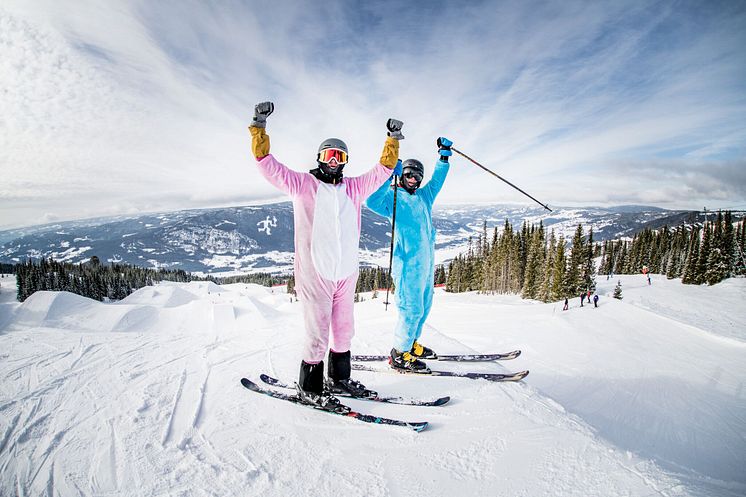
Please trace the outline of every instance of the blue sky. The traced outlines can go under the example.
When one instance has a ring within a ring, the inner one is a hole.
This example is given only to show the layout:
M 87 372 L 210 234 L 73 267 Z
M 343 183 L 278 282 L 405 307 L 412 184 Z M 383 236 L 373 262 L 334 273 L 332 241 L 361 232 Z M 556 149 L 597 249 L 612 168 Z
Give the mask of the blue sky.
M 551 206 L 641 204 L 672 208 L 746 208 L 746 56 L 746 2 L 317 2 L 73 2 L 3 0 L 0 13 L 0 228 L 94 216 L 256 203 L 282 198 L 256 173 L 246 130 L 255 102 L 272 99 L 277 107 L 268 124 L 273 153 L 290 167 L 301 171 L 314 167 L 317 144 L 331 135 L 344 139 L 351 150 L 350 175 L 362 174 L 379 158 L 387 117 L 405 121 L 401 156 L 418 158 L 431 168 L 436 158 L 435 138 L 448 135 L 460 149 Z M 531 202 L 484 172 L 457 158 L 438 202 Z

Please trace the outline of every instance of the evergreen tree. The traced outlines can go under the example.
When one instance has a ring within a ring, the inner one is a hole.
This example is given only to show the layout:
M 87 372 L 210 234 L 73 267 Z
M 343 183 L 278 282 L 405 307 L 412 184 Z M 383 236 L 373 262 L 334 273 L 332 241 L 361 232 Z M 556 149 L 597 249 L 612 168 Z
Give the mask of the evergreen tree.
M 704 280 L 708 285 L 713 285 L 721 281 L 726 277 L 728 270 L 727 258 L 724 250 L 725 246 L 723 220 L 722 212 L 718 212 L 715 224 L 712 231 L 712 235 L 710 243 L 710 249 L 708 254 L 704 276 Z
M 566 284 L 569 295 L 575 295 L 584 290 L 583 270 L 587 252 L 583 242 L 584 238 L 582 224 L 579 224 L 573 237 L 568 268 L 566 275 Z
M 567 286 L 566 275 L 566 269 L 565 242 L 564 237 L 560 237 L 556 249 L 556 254 L 554 258 L 552 284 L 551 300 L 554 301 L 572 296 Z
M 726 211 L 724 215 L 723 230 L 723 235 L 721 248 L 723 253 L 724 272 L 723 279 L 731 277 L 734 275 L 734 270 L 736 258 L 735 249 L 735 236 L 731 211 Z
M 689 236 L 689 241 L 687 249 L 687 254 L 682 273 L 682 283 L 687 284 L 697 284 L 697 266 L 699 258 L 700 236 L 700 232 L 698 228 L 693 228 Z
M 556 255 L 556 238 L 553 228 L 550 232 L 549 240 L 549 244 L 545 251 L 546 253 L 543 270 L 543 280 L 540 288 L 538 297 L 541 301 L 546 302 L 554 301 L 552 287 L 552 282 L 554 274 L 554 262 Z
M 589 230 L 589 234 L 586 246 L 585 264 L 584 264 L 582 276 L 582 289 L 589 290 L 594 293 L 596 287 L 595 274 L 595 267 L 593 255 L 594 254 L 593 245 L 593 232 L 592 227 Z
M 544 236 L 543 226 L 540 224 L 539 228 L 531 231 L 531 238 L 529 242 L 522 291 L 523 298 L 537 299 L 539 295 L 540 285 L 543 279 L 544 257 L 545 257 Z
M 622 295 L 622 291 L 621 282 L 619 279 L 618 282 L 613 292 L 613 298 L 615 298 L 619 300 L 623 299 Z
M 696 284 L 701 284 L 706 282 L 707 264 L 708 263 L 712 237 L 711 234 L 711 227 L 707 224 L 705 224 L 698 258 L 695 269 L 694 282 Z

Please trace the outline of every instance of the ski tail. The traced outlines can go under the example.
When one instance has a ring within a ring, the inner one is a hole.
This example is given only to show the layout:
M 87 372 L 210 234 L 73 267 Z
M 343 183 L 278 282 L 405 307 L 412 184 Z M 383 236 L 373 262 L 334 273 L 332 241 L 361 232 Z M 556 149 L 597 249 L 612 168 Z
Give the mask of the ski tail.
M 438 355 L 437 359 L 425 359 L 428 360 L 455 362 L 487 362 L 509 360 L 515 359 L 521 355 L 521 350 L 515 350 L 510 352 L 491 354 L 472 354 Z M 353 355 L 350 359 L 354 362 L 378 362 L 388 360 L 389 355 Z
M 433 370 L 428 374 L 417 374 L 404 372 L 390 368 L 383 368 L 372 366 L 365 364 L 358 364 L 352 363 L 352 370 L 401 374 L 411 374 L 414 376 L 423 376 L 421 377 L 432 376 L 457 377 L 472 379 L 482 379 L 495 382 L 520 381 L 529 374 L 528 370 L 508 374 L 496 373 L 462 372 Z

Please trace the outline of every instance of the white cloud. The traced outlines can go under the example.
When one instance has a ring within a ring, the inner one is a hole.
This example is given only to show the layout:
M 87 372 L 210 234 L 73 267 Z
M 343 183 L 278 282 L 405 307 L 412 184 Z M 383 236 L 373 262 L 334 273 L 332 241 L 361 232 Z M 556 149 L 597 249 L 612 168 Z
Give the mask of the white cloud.
M 746 43 L 744 7 L 728 4 L 709 10 L 699 6 L 669 7 L 645 3 L 620 4 L 479 2 L 462 5 L 326 2 L 312 7 L 292 2 L 233 4 L 126 2 L 32 2 L 7 0 L 0 9 L 0 212 L 0 227 L 40 222 L 45 213 L 62 219 L 143 210 L 160 210 L 248 203 L 278 195 L 254 170 L 246 128 L 255 102 L 271 98 L 277 105 L 268 127 L 276 156 L 298 171 L 312 168 L 317 144 L 329 135 L 346 139 L 351 151 L 350 175 L 364 172 L 379 157 L 387 117 L 405 120 L 402 158 L 417 157 L 429 166 L 436 159 L 434 140 L 440 134 L 453 138 L 456 146 L 548 204 L 640 202 L 643 197 L 658 205 L 700 207 L 703 202 L 743 203 L 743 189 L 728 184 L 733 178 L 717 165 L 743 162 L 746 131 L 743 94 L 746 64 L 738 47 Z M 440 202 L 462 201 L 466 191 L 472 200 L 521 201 L 525 198 L 457 157 Z M 643 193 L 633 178 L 619 178 L 619 163 L 656 170 L 655 187 Z M 685 179 L 668 171 L 682 169 L 712 170 L 706 182 L 683 186 Z

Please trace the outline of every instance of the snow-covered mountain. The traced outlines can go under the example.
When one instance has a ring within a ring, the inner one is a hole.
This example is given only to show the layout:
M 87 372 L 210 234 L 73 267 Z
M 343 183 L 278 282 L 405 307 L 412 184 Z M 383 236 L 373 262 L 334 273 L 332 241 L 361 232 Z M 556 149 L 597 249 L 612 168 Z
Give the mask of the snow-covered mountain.
M 452 401 L 441 407 L 418 407 L 346 400 L 357 411 L 409 421 L 430 421 L 430 428 L 419 434 L 405 428 L 370 425 L 287 403 L 245 390 L 238 381 L 244 376 L 257 381 L 263 372 L 290 382 L 297 378 L 304 335 L 300 305 L 280 289 L 240 284 L 219 286 L 210 282 L 166 283 L 140 289 L 120 302 L 106 304 L 63 292 L 37 292 L 22 304 L 15 301 L 13 277 L 0 278 L 0 495 L 101 496 L 373 496 L 606 496 L 731 497 L 746 495 L 744 416 L 746 409 L 746 279 L 731 279 L 712 287 L 687 285 L 654 274 L 650 287 L 640 274 L 599 281 L 599 307 L 580 307 L 576 298 L 565 313 L 560 302 L 546 304 L 508 296 L 447 293 L 438 288 L 422 341 L 441 353 L 523 351 L 518 359 L 496 363 L 429 363 L 433 369 L 503 372 L 530 369 L 529 376 L 519 384 L 355 371 L 354 377 L 384 395 L 424 398 L 451 395 Z M 357 333 L 353 341 L 353 353 L 382 354 L 390 349 L 397 312 L 367 294 L 355 307 Z M 622 283 L 624 300 L 609 298 L 617 279 Z
M 174 268 L 201 273 L 216 273 L 262 271 L 290 271 L 292 263 L 293 243 L 293 215 L 290 201 L 258 206 L 189 210 L 168 213 L 120 217 L 68 222 L 0 232 L 0 262 L 17 262 L 26 258 L 50 257 L 75 263 L 84 262 L 94 255 L 103 261 L 123 262 L 142 266 Z M 516 228 L 525 220 L 536 223 L 542 220 L 545 226 L 570 239 L 578 223 L 594 228 L 594 239 L 599 240 L 631 235 L 644 227 L 680 224 L 689 213 L 639 206 L 625 206 L 613 208 L 557 208 L 551 213 L 541 208 L 501 205 L 464 205 L 435 208 L 434 220 L 438 233 L 436 249 L 441 262 L 464 250 L 469 237 L 480 234 L 484 221 L 490 231 L 496 226 L 501 227 L 507 218 Z M 361 258 L 364 263 L 386 265 L 390 238 L 389 222 L 364 208 L 362 215 Z

